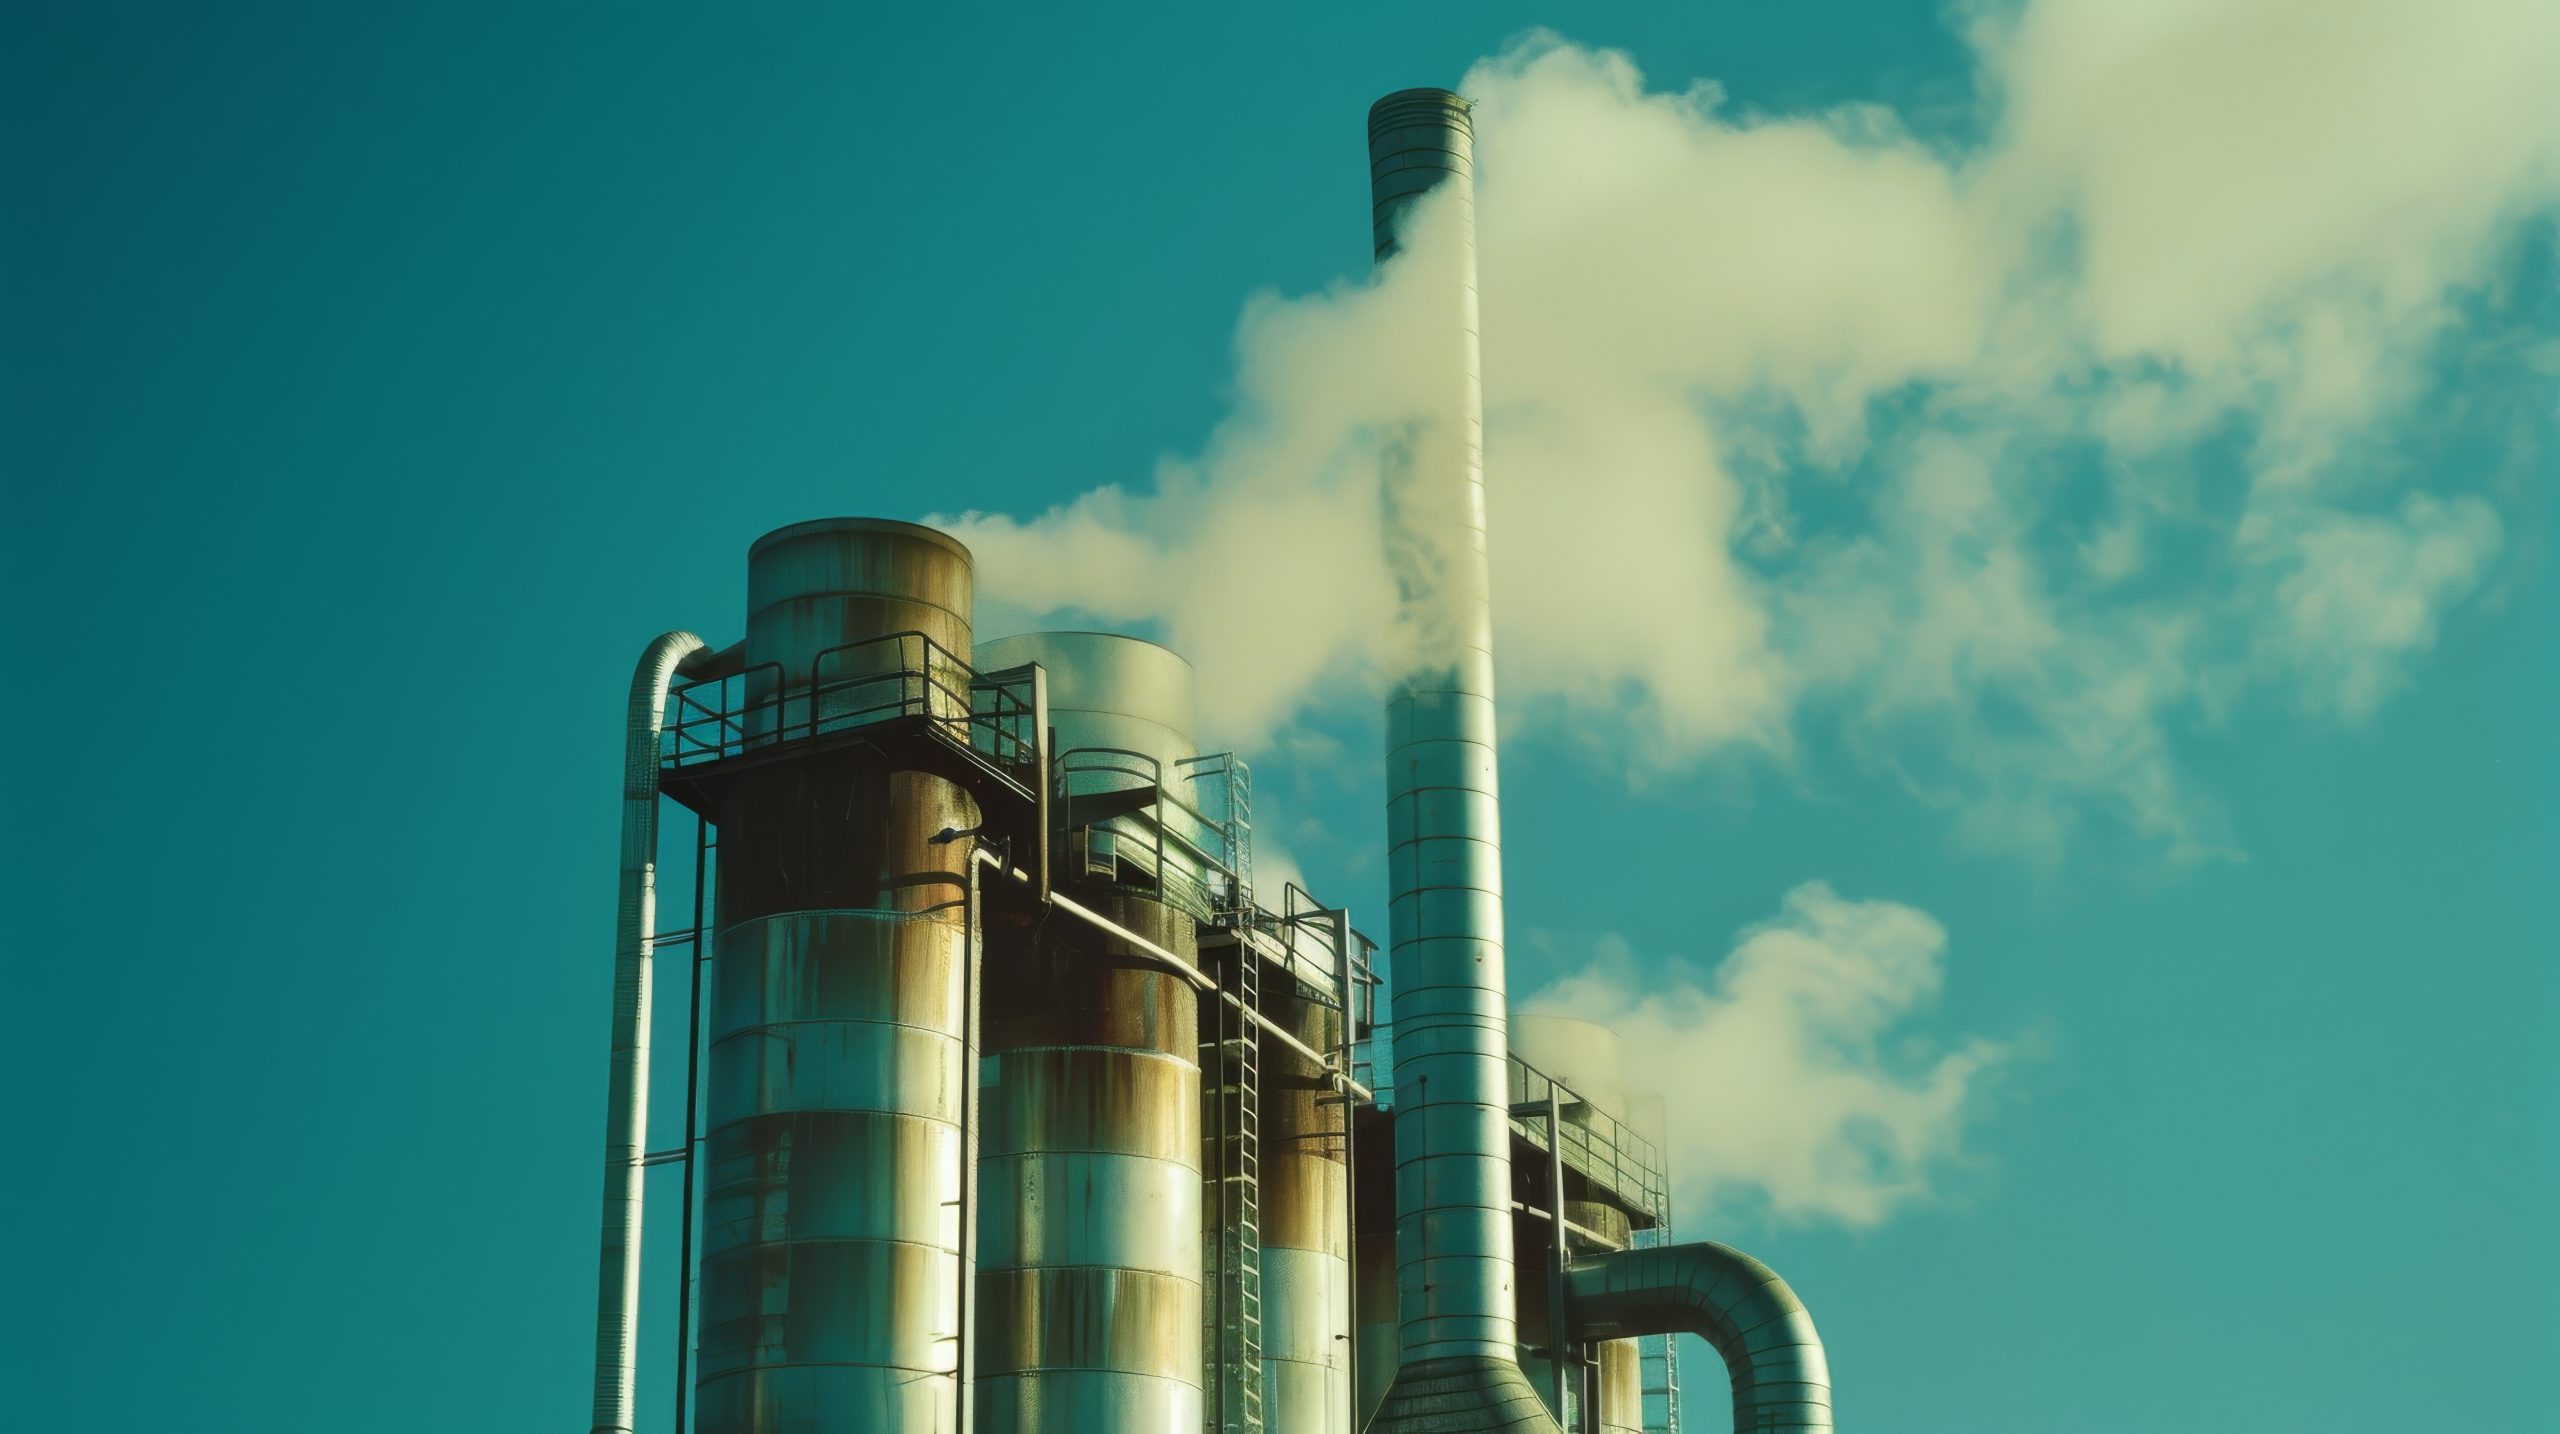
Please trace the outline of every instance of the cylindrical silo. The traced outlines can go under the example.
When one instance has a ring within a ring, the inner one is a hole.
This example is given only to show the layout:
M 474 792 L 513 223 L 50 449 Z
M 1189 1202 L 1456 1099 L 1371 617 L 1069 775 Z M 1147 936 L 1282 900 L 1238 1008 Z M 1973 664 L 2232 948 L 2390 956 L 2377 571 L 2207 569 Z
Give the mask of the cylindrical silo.
M 1265 1428 L 1295 1434 L 1350 1434 L 1351 1283 L 1345 1126 L 1348 1103 L 1329 1084 L 1320 1065 L 1266 1035 L 1262 1040 L 1261 1177 L 1262 1286 Z M 1342 1011 L 1274 974 L 1264 980 L 1286 989 L 1264 997 L 1265 1012 L 1310 1048 L 1330 1052 L 1340 1041 Z
M 1192 1434 L 1202 1420 L 1199 998 L 1189 983 L 1092 927 L 1056 919 L 989 940 L 983 1008 L 976 1412 L 979 1434 Z M 975 655 L 981 670 L 1043 663 L 1057 751 L 1110 746 L 1144 753 L 1161 763 L 1166 786 L 1188 788 L 1176 763 L 1192 755 L 1190 667 L 1151 643 L 1106 634 L 1048 632 L 987 643 Z M 1191 914 L 1133 891 L 1067 881 L 1061 887 L 1108 918 L 1188 960 L 1197 960 L 1197 929 Z
M 697 1428 L 705 1434 L 817 1434 L 857 1428 L 945 1431 L 957 1428 L 958 1309 L 965 1271 L 957 1215 L 962 1188 L 962 1083 L 966 1078 L 964 842 L 934 844 L 934 833 L 978 824 L 975 802 L 949 781 L 892 767 L 876 752 L 858 746 L 766 764 L 741 774 L 721 797 L 717 951 L 710 1011 Z M 950 655 L 970 651 L 971 563 L 962 545 L 930 529 L 873 520 L 824 520 L 778 530 L 750 550 L 746 652 L 750 695 L 806 719 L 812 674 L 828 649 L 892 633 L 921 630 Z M 922 646 L 909 641 L 824 660 L 826 675 L 895 669 L 897 647 L 921 661 Z

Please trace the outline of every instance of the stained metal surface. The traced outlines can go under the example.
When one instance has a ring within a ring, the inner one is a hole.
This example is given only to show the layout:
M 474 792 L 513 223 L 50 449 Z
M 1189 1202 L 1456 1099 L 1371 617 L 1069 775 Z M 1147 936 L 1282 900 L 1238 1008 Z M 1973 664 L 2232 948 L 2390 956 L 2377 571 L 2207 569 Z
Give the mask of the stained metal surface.
M 1764 1264 L 1722 1244 L 1698 1242 L 1651 1249 L 1633 1249 L 1577 1260 L 1567 1271 L 1569 1325 L 1576 1338 L 1614 1340 L 1674 1331 L 1699 1335 L 1718 1349 L 1733 1382 L 1733 1428 L 1752 1431 L 1829 1431 L 1834 1429 L 1830 1381 L 1823 1347 L 1808 1310 L 1784 1281 Z
M 1261 1055 L 1263 1064 L 1261 1186 L 1264 1390 L 1265 1427 L 1293 1434 L 1351 1434 L 1351 1280 L 1345 1120 L 1350 1105 L 1331 1090 L 1319 1064 L 1276 1040 L 1264 1039 Z M 1341 1012 L 1299 990 L 1266 997 L 1266 1008 L 1306 1046 L 1331 1050 L 1340 1040 Z
M 1202 1422 L 1202 1200 L 1198 994 L 1191 983 L 1118 938 L 1081 923 L 1054 919 L 1039 928 L 990 933 L 982 1066 L 976 1414 L 979 1434 L 1195 1434 Z M 1151 755 L 1178 781 L 1177 761 L 1194 755 L 1190 666 L 1154 644 L 1100 633 L 1028 634 L 979 646 L 974 663 L 992 669 L 1037 662 L 1048 670 L 1048 710 L 1059 750 L 1119 746 Z M 1107 919 L 1196 966 L 1197 926 L 1182 912 L 1124 890 L 1062 885 Z
M 1381 263 L 1395 262 L 1416 200 L 1436 190 L 1449 252 L 1416 256 L 1440 306 L 1437 328 L 1446 340 L 1441 404 L 1401 434 L 1383 480 L 1387 557 L 1399 587 L 1399 626 L 1412 647 L 1412 670 L 1392 689 L 1386 713 L 1401 1370 L 1379 1413 L 1382 1430 L 1556 1429 L 1518 1367 L 1506 1060 L 1507 1044 L 1488 567 L 1486 563 L 1472 203 L 1472 138 L 1466 101 L 1445 90 L 1407 90 L 1382 98 L 1369 112 L 1374 234 Z
M 690 632 L 671 631 L 650 642 L 639 660 L 628 692 L 604 1169 L 592 1431 L 596 1434 L 627 1434 L 632 1428 L 639 1298 L 650 1043 L 660 734 L 668 691 L 677 672 L 709 656 L 706 643 Z
M 821 519 L 780 528 L 758 539 L 749 551 L 747 663 L 781 662 L 793 686 L 804 685 L 818 654 L 843 645 L 902 631 L 919 631 L 965 655 L 971 640 L 972 556 L 951 536 L 919 525 L 874 519 Z
M 1183 978 L 1139 960 L 1114 939 L 1078 924 L 1053 923 L 1046 933 L 991 940 L 982 1087 L 977 1416 L 981 1432 L 1196 1430 L 1201 1416 L 1201 1201 L 1197 995 Z M 1182 956 L 1196 956 L 1196 930 L 1188 918 L 1157 903 L 1121 893 L 1089 893 L 1085 899 L 1104 915 Z
M 802 1434 L 858 1427 L 943 1432 L 957 1429 L 962 1290 L 963 1102 L 973 1071 L 967 1046 L 965 844 L 932 841 L 943 828 L 976 826 L 976 804 L 954 784 L 851 750 L 743 774 L 721 799 L 720 929 L 710 1005 L 696 1427 L 705 1434 Z M 750 553 L 747 663 L 772 663 L 783 691 L 807 688 L 821 652 L 895 631 L 920 630 L 951 652 L 969 651 L 967 553 L 947 537 L 905 524 L 833 519 L 768 534 Z

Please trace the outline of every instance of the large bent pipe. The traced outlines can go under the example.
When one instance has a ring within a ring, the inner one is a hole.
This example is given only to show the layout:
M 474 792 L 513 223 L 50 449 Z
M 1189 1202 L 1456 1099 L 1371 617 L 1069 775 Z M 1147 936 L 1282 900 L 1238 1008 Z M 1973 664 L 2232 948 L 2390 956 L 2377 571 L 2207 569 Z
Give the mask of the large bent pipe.
M 1575 1261 L 1566 1270 L 1568 1317 L 1574 1342 L 1677 1333 L 1696 1334 L 1715 1346 L 1725 1361 L 1732 1383 L 1734 1429 L 1740 1434 L 1768 1431 L 1831 1431 L 1834 1427 L 1826 1355 L 1809 1313 L 1781 1276 L 1750 1256 L 1715 1242 L 1699 1242 L 1659 1248 L 1618 1251 Z
M 712 655 L 703 639 L 684 631 L 670 631 L 644 648 L 632 681 L 627 712 L 598 1299 L 592 1434 L 630 1434 L 633 1418 L 648 1087 L 660 744 L 664 705 L 674 676 L 704 674 L 729 655 Z

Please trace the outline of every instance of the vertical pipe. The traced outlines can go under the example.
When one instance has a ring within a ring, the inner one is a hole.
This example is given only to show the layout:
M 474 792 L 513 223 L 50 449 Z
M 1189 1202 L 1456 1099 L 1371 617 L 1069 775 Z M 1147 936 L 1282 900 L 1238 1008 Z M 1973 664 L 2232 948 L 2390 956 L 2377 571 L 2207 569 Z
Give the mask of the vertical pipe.
M 1473 239 L 1472 138 L 1466 101 L 1445 90 L 1407 90 L 1384 97 L 1369 112 L 1374 241 L 1382 264 L 1418 237 L 1429 240 L 1404 259 L 1436 304 L 1443 357 L 1431 370 L 1445 385 L 1433 410 L 1411 425 L 1387 462 L 1383 484 L 1386 552 L 1399 589 L 1399 625 L 1410 646 L 1409 670 L 1390 692 L 1386 723 L 1395 1062 L 1401 1368 L 1380 1416 L 1385 1429 L 1554 1430 L 1555 1425 L 1519 1368 L 1508 1119 L 1507 1042 L 1492 668 Z
M 1565 1416 L 1567 1373 L 1570 1362 L 1563 1334 L 1563 1272 L 1570 1258 L 1567 1234 L 1564 1159 L 1561 1140 L 1562 1104 L 1559 1089 L 1549 1084 L 1545 1124 L 1548 1141 L 1548 1198 L 1550 1243 L 1547 1294 L 1548 1323 L 1547 1354 L 1555 1374 L 1555 1398 L 1551 1407 L 1560 1421 Z
M 964 891 L 964 923 L 967 951 L 964 969 L 963 1006 L 966 1015 L 962 1134 L 961 1195 L 957 1221 L 963 1247 L 957 1288 L 958 1316 L 953 1325 L 958 1337 L 958 1434 L 974 1434 L 977 1425 L 974 1392 L 976 1386 L 978 1341 L 974 1336 L 979 1245 L 980 1176 L 979 1165 L 981 1097 L 982 1003 L 984 960 L 984 921 L 980 866 L 971 838 Z
M 1334 1052 L 1335 1067 L 1345 1075 L 1353 1074 L 1360 1023 L 1355 938 L 1347 909 L 1336 910 L 1334 923 L 1339 959 L 1336 980 L 1341 1002 L 1339 1041 Z M 1342 1355 L 1344 1370 L 1339 1418 L 1344 1421 L 1342 1427 L 1357 1434 L 1362 1409 L 1359 1391 L 1361 1375 L 1360 1342 L 1354 1303 L 1352 1270 L 1347 1263 L 1344 1269 Z M 1343 1234 L 1347 1250 L 1356 1256 L 1361 1235 L 1357 1207 L 1358 1170 L 1354 1137 L 1357 1099 L 1346 1084 L 1335 1091 L 1340 1101 L 1340 1135 L 1343 1170 Z
M 704 1217 L 696 1410 L 701 1434 L 827 1434 L 854 1428 L 946 1434 L 958 1424 L 959 1286 L 968 1276 L 960 1227 L 966 1082 L 966 842 L 936 842 L 940 831 L 978 826 L 976 802 L 945 778 L 904 768 L 876 745 L 786 756 L 739 774 L 720 796 L 719 922 L 707 1050 Z M 749 553 L 746 672 L 765 731 L 810 731 L 819 718 L 878 705 L 902 688 L 948 719 L 967 698 L 953 665 L 970 653 L 971 559 L 955 540 L 912 524 L 829 519 L 768 533 Z M 894 676 L 921 662 L 934 669 L 932 685 Z M 821 694 L 818 679 L 861 682 Z
M 684 1114 L 680 1143 L 682 1149 L 678 1297 L 676 1318 L 672 1434 L 686 1434 L 691 1377 L 691 1317 L 694 1288 L 693 1262 L 696 1186 L 700 1172 L 697 1138 L 699 1071 L 703 1009 L 703 974 L 709 959 L 709 902 L 705 885 L 708 847 L 708 822 L 697 815 L 692 895 L 694 916 L 688 951 L 690 968 Z
M 706 644 L 689 632 L 671 631 L 645 647 L 628 691 L 615 954 L 591 1434 L 629 1434 L 633 1426 L 651 1014 L 659 763 L 664 704 L 673 678 Z

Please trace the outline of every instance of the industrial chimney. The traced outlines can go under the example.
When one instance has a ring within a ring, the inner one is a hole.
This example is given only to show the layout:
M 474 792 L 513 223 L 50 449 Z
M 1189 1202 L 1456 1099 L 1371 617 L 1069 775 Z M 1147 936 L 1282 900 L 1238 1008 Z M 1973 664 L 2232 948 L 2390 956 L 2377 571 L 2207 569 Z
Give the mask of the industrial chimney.
M 1438 191 L 1432 252 L 1416 255 L 1436 284 L 1446 390 L 1392 450 L 1384 477 L 1385 542 L 1399 592 L 1399 620 L 1412 645 L 1408 670 L 1391 692 L 1386 716 L 1391 938 L 1399 1368 L 1373 1427 L 1381 1431 L 1513 1431 L 1555 1434 L 1557 1426 L 1517 1362 L 1504 966 L 1488 571 L 1485 542 L 1473 224 L 1472 139 L 1466 100 L 1446 90 L 1416 88 L 1382 98 L 1369 112 L 1375 254 L 1381 264 L 1396 256 L 1417 200 Z
M 699 1278 L 677 1287 L 677 1426 L 707 1434 L 1103 1430 L 1342 1434 L 1377 1397 L 1372 1434 L 1560 1434 L 1524 1356 L 1583 1430 L 1632 1431 L 1646 1399 L 1630 1340 L 1678 1331 L 1706 1338 L 1727 1365 L 1737 1431 L 1830 1431 L 1828 1362 L 1808 1310 L 1774 1270 L 1722 1244 L 1668 1244 L 1666 1173 L 1635 1136 L 1573 1146 L 1627 1098 L 1611 1070 L 1524 1028 L 1536 1072 L 1512 1053 L 1503 944 L 1469 106 L 1434 88 L 1389 94 L 1369 114 L 1375 253 L 1429 314 L 1411 375 L 1430 395 L 1388 447 L 1381 525 L 1407 654 L 1387 703 L 1393 1101 L 1376 1100 L 1359 1071 L 1369 947 L 1340 911 L 1289 888 L 1275 908 L 1252 893 L 1247 769 L 1233 756 L 1196 756 L 1188 664 L 1152 644 L 1109 634 L 1043 634 L 972 648 L 973 559 L 949 536 L 899 521 L 827 519 L 770 532 L 749 551 L 745 640 L 715 653 L 690 632 L 667 632 L 644 650 L 627 704 L 592 1421 L 594 1434 L 633 1430 L 645 1170 L 680 1163 L 679 1252 Z M 685 1126 L 672 1147 L 648 1148 L 651 973 L 658 941 L 685 942 L 691 973 Z M 653 898 L 661 794 L 698 817 L 692 930 L 657 933 Z M 1515 1208 L 1514 1130 L 1548 1175 L 1542 1197 Z M 1513 1118 L 1514 1071 L 1545 1092 L 1543 1140 Z M 1515 1212 L 1548 1231 L 1525 1288 L 1516 1263 Z M 1188 805 L 1194 771 L 1223 779 L 1222 818 Z M 1596 1346 L 1588 1398 L 1567 1386 Z M 1392 1166 L 1355 1154 L 1387 1135 Z

